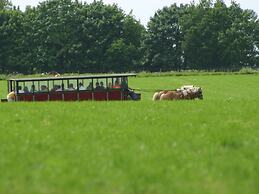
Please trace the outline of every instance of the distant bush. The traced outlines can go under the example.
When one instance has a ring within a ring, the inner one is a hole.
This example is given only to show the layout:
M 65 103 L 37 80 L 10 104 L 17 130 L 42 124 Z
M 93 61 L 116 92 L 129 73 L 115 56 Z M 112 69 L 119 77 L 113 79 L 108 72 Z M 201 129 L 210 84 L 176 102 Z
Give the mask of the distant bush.
M 249 68 L 244 68 L 239 71 L 203 71 L 193 70 L 179 71 L 161 72 L 142 72 L 138 73 L 138 77 L 154 77 L 171 76 L 193 76 L 210 75 L 232 75 L 249 74 L 258 74 L 259 72 L 259 70 L 257 70 Z
M 0 75 L 0 80 L 6 80 L 7 79 L 7 75 L 1 74 Z
M 248 67 L 244 67 L 246 68 L 242 68 L 239 72 L 239 73 L 244 74 L 257 74 L 259 71 L 259 69 L 255 69 Z

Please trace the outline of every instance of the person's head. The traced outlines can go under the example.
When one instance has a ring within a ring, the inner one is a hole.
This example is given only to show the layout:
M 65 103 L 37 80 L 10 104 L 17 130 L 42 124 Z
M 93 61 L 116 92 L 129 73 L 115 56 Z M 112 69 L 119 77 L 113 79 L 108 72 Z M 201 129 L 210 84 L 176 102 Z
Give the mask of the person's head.
M 73 83 L 70 83 L 69 86 L 69 88 L 73 88 Z
M 99 82 L 96 82 L 96 87 L 100 85 Z
M 35 89 L 35 85 L 32 85 L 31 88 L 32 89 L 34 90 Z
M 20 86 L 18 86 L 18 90 L 22 90 L 22 87 Z
M 82 84 L 80 81 L 79 86 L 83 86 L 83 82 Z
M 104 84 L 101 80 L 100 85 L 103 86 L 104 86 Z

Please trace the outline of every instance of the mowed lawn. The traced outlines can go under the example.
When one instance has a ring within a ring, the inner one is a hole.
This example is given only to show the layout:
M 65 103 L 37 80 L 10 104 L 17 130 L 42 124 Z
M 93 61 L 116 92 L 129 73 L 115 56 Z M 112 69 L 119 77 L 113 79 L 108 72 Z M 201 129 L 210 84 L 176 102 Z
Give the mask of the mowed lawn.
M 132 87 L 141 89 L 143 100 L 139 102 L 79 102 L 69 103 L 61 102 L 39 103 L 0 103 L 0 194 L 78 194 L 82 193 L 113 194 L 204 194 L 259 194 L 259 85 L 259 75 L 230 75 L 214 76 L 201 76 L 132 78 L 130 82 Z M 204 88 L 204 101 L 186 101 L 152 102 L 151 98 L 154 90 L 176 88 L 185 84 L 195 84 Z M 3 90 L 7 82 L 0 82 L 1 97 L 6 95 Z

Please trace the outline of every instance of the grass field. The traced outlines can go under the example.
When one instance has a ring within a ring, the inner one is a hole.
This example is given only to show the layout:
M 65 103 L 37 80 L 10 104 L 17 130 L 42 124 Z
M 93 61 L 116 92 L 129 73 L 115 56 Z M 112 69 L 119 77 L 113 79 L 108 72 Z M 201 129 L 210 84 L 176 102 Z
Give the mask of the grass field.
M 150 77 L 134 78 L 130 80 L 131 86 L 143 90 L 142 94 L 143 100 L 139 102 L 82 102 L 66 103 L 62 102 L 42 103 L 0 103 L 0 194 L 68 194 L 91 193 L 104 194 L 190 194 L 212 194 L 216 193 L 227 194 L 259 194 L 259 123 L 258 119 L 259 111 L 259 75 L 216 75 L 214 76 Z M 204 93 L 204 101 L 187 101 L 151 102 L 152 90 L 176 88 L 185 84 L 195 84 L 203 87 Z M 2 81 L 0 85 L 1 96 L 5 97 L 6 83 Z

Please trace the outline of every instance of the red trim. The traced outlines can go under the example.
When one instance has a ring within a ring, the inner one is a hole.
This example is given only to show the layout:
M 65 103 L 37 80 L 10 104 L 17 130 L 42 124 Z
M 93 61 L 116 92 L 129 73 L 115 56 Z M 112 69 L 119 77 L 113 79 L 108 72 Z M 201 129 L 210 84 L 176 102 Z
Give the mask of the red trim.
M 64 101 L 77 101 L 78 100 L 77 93 L 78 92 L 72 91 L 70 92 L 64 92 Z
M 89 91 L 78 91 L 80 92 L 74 91 L 56 92 L 44 93 L 24 94 L 18 94 L 18 100 L 21 101 L 33 101 L 33 95 L 35 99 L 35 101 L 63 101 L 61 100 L 68 101 L 78 101 L 76 100 L 85 101 L 89 100 L 104 101 L 108 100 L 110 101 L 114 101 L 127 100 L 128 92 L 124 92 L 120 90 L 111 90 L 109 91 L 93 91 L 95 92 Z
M 36 93 L 34 94 L 35 96 L 35 101 L 48 101 L 48 93 Z
M 108 92 L 109 100 L 121 100 L 121 91 L 119 90 L 113 90 L 115 91 L 110 91 Z
M 51 93 L 50 94 L 50 101 L 62 101 L 62 92 L 53 92 Z
M 33 101 L 33 94 L 19 94 L 18 97 L 19 101 Z
M 106 91 L 104 92 L 100 91 L 96 91 L 95 93 L 94 91 L 94 100 L 99 101 L 106 101 L 107 99 L 107 92 Z
M 86 100 L 92 100 L 92 92 L 90 91 L 80 91 L 79 94 L 79 98 L 81 101 Z

